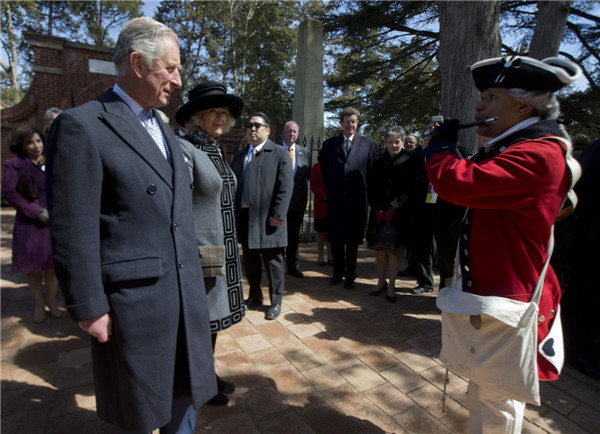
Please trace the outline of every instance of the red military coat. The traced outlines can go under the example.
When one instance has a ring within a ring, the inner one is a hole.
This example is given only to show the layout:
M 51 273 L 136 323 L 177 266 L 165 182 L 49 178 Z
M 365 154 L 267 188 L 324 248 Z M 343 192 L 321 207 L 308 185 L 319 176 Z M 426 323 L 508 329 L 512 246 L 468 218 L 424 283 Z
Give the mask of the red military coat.
M 474 161 L 460 158 L 453 153 L 447 151 L 433 154 L 426 165 L 428 176 L 438 194 L 447 201 L 473 209 L 471 217 L 469 253 L 472 277 L 472 292 L 479 295 L 500 296 L 526 302 L 530 299 L 545 261 L 550 231 L 570 183 L 570 175 L 566 167 L 563 149 L 554 141 L 533 139 L 545 135 L 559 135 L 554 121 L 543 121 L 515 133 L 495 144 L 491 152 L 494 156 L 486 158 L 483 152 Z M 561 294 L 557 277 L 550 266 L 545 279 L 540 302 L 538 329 L 538 343 L 543 340 L 554 320 Z M 538 353 L 538 370 L 540 380 L 552 380 L 558 378 L 557 372 L 551 364 Z

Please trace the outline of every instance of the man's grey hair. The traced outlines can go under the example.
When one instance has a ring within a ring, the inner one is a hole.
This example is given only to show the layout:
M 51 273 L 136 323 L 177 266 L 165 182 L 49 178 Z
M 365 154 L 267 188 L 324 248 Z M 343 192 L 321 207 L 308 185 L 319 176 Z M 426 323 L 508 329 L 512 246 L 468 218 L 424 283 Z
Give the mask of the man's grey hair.
M 53 119 L 51 115 L 55 113 L 57 115 L 63 112 L 62 111 L 62 110 L 56 107 L 52 107 L 52 108 L 47 109 L 44 116 L 44 122 L 47 127 L 51 123 Z
M 558 118 L 560 109 L 558 101 L 553 92 L 544 92 L 536 90 L 528 90 L 517 88 L 511 88 L 508 92 L 511 97 L 520 102 L 531 104 L 539 116 L 543 119 L 554 119 Z
M 403 142 L 406 136 L 406 133 L 404 128 L 400 126 L 392 126 L 387 128 L 386 128 L 384 132 L 384 141 L 388 141 L 386 140 L 391 136 L 400 136 L 400 137 Z
M 178 43 L 178 38 L 174 31 L 165 25 L 148 17 L 139 17 L 131 20 L 123 26 L 118 38 L 113 56 L 113 61 L 116 66 L 119 73 L 123 73 L 131 52 L 138 52 L 142 55 L 147 66 L 151 67 L 154 61 L 162 57 L 165 40 L 171 39 Z

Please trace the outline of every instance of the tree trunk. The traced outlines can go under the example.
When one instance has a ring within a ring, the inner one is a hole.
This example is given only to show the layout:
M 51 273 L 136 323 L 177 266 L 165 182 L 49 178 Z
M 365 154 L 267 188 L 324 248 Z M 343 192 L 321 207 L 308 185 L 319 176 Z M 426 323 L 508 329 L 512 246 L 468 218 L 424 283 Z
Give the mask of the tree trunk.
M 9 62 L 10 66 L 8 71 L 10 78 L 11 88 L 14 89 L 16 95 L 21 91 L 19 84 L 18 77 L 18 39 L 16 35 L 13 27 L 12 16 L 12 12 L 10 6 L 10 2 L 6 2 L 6 10 L 8 25 L 7 34 L 8 32 L 9 48 L 10 55 L 9 58 Z
M 548 57 L 552 57 L 558 54 L 559 47 L 563 37 L 566 23 L 570 10 L 571 1 L 539 1 L 536 25 L 529 49 L 529 56 L 540 60 Z
M 474 85 L 469 66 L 486 58 L 500 56 L 501 42 L 499 27 L 500 1 L 437 1 L 440 14 L 440 43 L 438 55 L 438 59 L 441 76 L 441 114 L 446 118 L 456 118 L 462 122 L 471 121 L 475 116 L 475 107 L 479 99 L 479 93 Z M 467 154 L 472 154 L 479 146 L 475 128 L 462 130 L 459 134 L 459 147 Z

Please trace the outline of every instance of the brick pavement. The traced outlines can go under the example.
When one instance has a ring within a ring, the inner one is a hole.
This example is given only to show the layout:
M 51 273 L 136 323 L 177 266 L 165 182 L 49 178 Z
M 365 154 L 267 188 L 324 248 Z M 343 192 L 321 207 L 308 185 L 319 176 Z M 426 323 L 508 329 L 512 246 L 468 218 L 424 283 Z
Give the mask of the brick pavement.
M 198 421 L 195 433 L 283 433 L 287 434 L 322 433 L 456 433 L 467 432 L 466 381 L 451 374 L 445 413 L 440 410 L 444 370 L 437 359 L 440 347 L 440 315 L 435 306 L 435 294 L 413 295 L 408 293 L 415 280 L 399 280 L 398 303 L 388 304 L 383 296 L 370 297 L 366 294 L 376 282 L 374 254 L 366 249 L 360 249 L 357 284 L 354 290 L 345 290 L 341 284 L 333 287 L 327 285 L 331 267 L 317 267 L 315 245 L 301 245 L 304 279 L 287 277 L 282 315 L 275 321 L 265 321 L 263 311 L 250 310 L 243 321 L 219 335 L 216 353 L 217 371 L 237 386 L 229 406 L 221 408 L 205 406 L 197 411 Z M 2 208 L 1 258 L 2 264 L 1 423 L 4 434 L 113 433 L 113 428 L 96 418 L 88 339 L 66 315 L 60 319 L 49 318 L 42 324 L 34 324 L 30 317 L 33 305 L 24 276 L 10 273 L 10 249 L 13 211 Z M 600 382 L 584 376 L 567 365 L 559 382 L 542 383 L 541 392 L 543 403 L 541 407 L 527 406 L 524 433 L 575 433 L 598 432 L 600 424 Z

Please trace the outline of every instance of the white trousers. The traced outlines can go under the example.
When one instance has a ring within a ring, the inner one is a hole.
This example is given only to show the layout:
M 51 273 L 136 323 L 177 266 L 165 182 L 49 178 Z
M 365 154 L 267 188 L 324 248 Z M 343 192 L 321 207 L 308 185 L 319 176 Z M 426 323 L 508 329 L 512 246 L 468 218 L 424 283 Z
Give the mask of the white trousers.
M 469 432 L 472 434 L 504 433 L 509 434 L 517 434 L 521 433 L 525 407 L 525 403 L 508 398 L 489 389 L 483 388 L 470 380 L 468 388 L 469 416 Z

